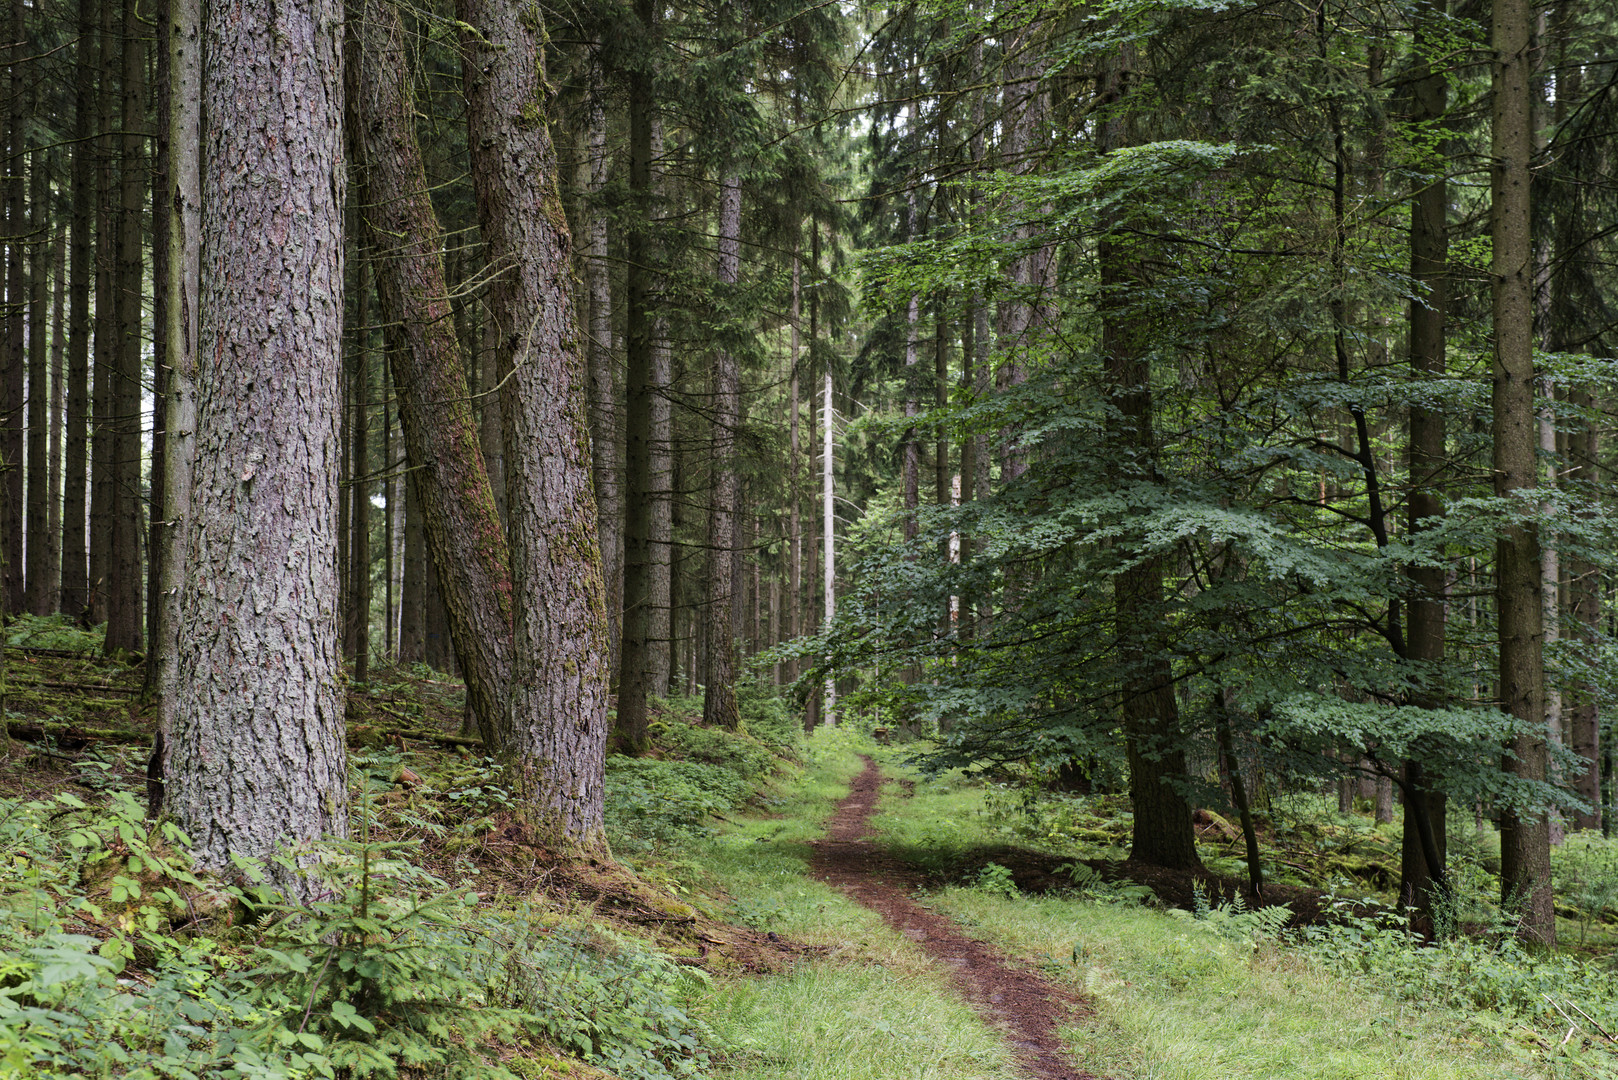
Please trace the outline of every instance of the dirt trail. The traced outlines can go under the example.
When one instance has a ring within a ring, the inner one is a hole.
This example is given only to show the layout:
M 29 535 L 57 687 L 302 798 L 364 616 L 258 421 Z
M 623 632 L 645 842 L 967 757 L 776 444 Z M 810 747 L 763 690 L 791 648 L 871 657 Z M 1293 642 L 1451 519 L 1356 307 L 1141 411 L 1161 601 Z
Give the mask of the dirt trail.
M 876 807 L 882 778 L 876 765 L 867 758 L 865 769 L 855 780 L 830 823 L 827 840 L 816 842 L 813 867 L 817 876 L 878 913 L 935 958 L 954 967 L 953 978 L 966 999 L 1009 1037 L 1023 1070 L 1034 1080 L 1097 1080 L 1092 1074 L 1076 1068 L 1067 1058 L 1057 1031 L 1085 1008 L 1080 999 L 1024 967 L 1015 966 L 984 943 L 967 938 L 958 924 L 912 901 L 909 895 L 923 884 L 922 876 L 868 839 L 868 822 Z

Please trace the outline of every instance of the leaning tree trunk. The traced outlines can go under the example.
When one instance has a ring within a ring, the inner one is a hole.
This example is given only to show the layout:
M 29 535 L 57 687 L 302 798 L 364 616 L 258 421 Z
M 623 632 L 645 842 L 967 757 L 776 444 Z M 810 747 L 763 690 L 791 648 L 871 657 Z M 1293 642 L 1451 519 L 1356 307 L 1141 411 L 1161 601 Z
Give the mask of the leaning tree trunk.
M 735 731 L 740 724 L 735 688 L 736 670 L 733 612 L 736 601 L 733 577 L 733 554 L 737 545 L 738 483 L 735 456 L 737 428 L 740 422 L 739 369 L 737 356 L 724 341 L 714 351 L 711 387 L 712 431 L 712 479 L 707 529 L 708 575 L 704 609 L 708 645 L 703 673 L 704 695 L 703 719 L 707 725 Z M 718 280 L 722 288 L 734 288 L 739 281 L 742 190 L 740 175 L 732 172 L 723 179 L 720 198 Z
M 344 159 L 342 142 L 341 9 L 336 0 L 241 0 L 206 9 L 203 108 L 205 115 L 197 426 L 192 517 L 187 524 L 189 567 L 181 585 L 178 664 L 167 799 L 204 867 L 225 869 L 231 855 L 259 856 L 348 830 L 348 800 L 335 581 L 338 434 L 342 361 Z M 295 875 L 283 874 L 280 883 L 302 893 Z
M 489 315 L 500 328 L 500 346 L 509 353 L 511 375 L 503 387 L 516 642 L 505 753 L 541 842 L 571 854 L 605 854 L 603 766 L 608 725 L 608 648 L 596 506 L 592 490 L 586 364 L 575 321 L 566 216 L 556 189 L 556 159 L 543 113 L 550 90 L 542 65 L 544 30 L 534 11 L 503 0 L 459 0 L 472 179 L 489 260 L 506 271 L 489 286 Z
M 507 687 L 512 671 L 512 599 L 507 542 L 484 461 L 460 346 L 454 331 L 441 252 L 442 242 L 416 134 L 403 27 L 396 7 L 387 0 L 364 0 L 351 23 L 349 80 L 352 142 L 359 165 L 362 213 L 384 321 L 395 327 L 389 352 L 423 537 L 440 584 L 454 650 L 466 683 L 469 707 L 490 752 L 501 750 Z
M 1493 60 L 1491 213 L 1494 350 L 1493 377 L 1494 492 L 1501 498 L 1536 487 L 1537 477 L 1533 350 L 1533 290 L 1535 269 L 1530 221 L 1531 101 L 1531 8 L 1525 0 L 1495 0 L 1491 15 Z M 1540 726 L 1546 721 L 1539 535 L 1532 522 L 1507 525 L 1497 542 L 1496 565 L 1500 693 L 1503 707 L 1522 724 Z M 1502 899 L 1519 912 L 1519 934 L 1531 940 L 1552 944 L 1556 937 L 1550 873 L 1548 820 L 1507 811 L 1502 814 Z M 1505 767 L 1523 779 L 1546 780 L 1547 750 L 1543 732 L 1533 731 L 1512 738 Z

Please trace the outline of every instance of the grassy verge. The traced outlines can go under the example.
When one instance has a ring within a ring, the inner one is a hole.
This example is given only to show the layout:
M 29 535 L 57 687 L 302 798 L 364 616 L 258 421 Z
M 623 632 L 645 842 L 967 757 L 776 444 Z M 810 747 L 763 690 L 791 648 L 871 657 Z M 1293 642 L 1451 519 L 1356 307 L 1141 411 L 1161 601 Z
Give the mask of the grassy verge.
M 917 947 L 887 927 L 879 917 L 808 876 L 809 840 L 818 836 L 850 780 L 863 767 L 851 742 L 839 733 L 816 735 L 801 775 L 783 789 L 766 816 L 738 819 L 733 827 L 692 852 L 727 899 L 731 918 L 825 950 L 821 956 L 799 962 L 781 976 L 718 978 L 702 1005 L 705 1018 L 731 1047 L 729 1063 L 719 1074 L 739 1080 L 1003 1080 L 1018 1076 L 1001 1038 L 952 992 L 946 977 Z
M 1093 1000 L 1097 1014 L 1069 1032 L 1070 1043 L 1085 1067 L 1118 1080 L 1202 1080 L 1207 1077 L 1340 1080 L 1475 1080 L 1546 1075 L 1529 1060 L 1540 1047 L 1537 1035 L 1475 1015 L 1424 1007 L 1378 989 L 1372 981 L 1335 976 L 1301 949 L 1255 942 L 1253 919 L 1219 917 L 1203 920 L 1104 898 L 1018 896 L 986 875 L 983 885 L 946 888 L 934 897 L 935 905 L 1011 955 L 1081 988 Z M 1004 835 L 992 829 L 980 789 L 956 777 L 917 781 L 912 798 L 884 798 L 874 825 L 896 848 L 922 864 L 950 865 L 973 846 L 1005 842 Z

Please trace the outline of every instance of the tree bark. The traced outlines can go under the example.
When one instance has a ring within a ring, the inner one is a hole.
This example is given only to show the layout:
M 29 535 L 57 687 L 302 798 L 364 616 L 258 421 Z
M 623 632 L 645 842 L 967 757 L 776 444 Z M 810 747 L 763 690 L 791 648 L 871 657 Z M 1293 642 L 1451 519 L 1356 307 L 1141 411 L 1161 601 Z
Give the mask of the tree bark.
M 397 328 L 390 358 L 423 538 L 442 589 L 451 637 L 466 683 L 469 707 L 487 747 L 498 753 L 505 730 L 506 688 L 512 669 L 512 606 L 509 549 L 481 451 L 479 426 L 473 412 L 464 361 L 450 315 L 440 233 L 415 132 L 403 28 L 396 8 L 385 0 L 364 0 L 350 38 L 351 138 L 360 167 L 361 202 L 384 321 Z M 407 656 L 401 634 L 401 658 Z
M 733 556 L 737 546 L 738 481 L 736 467 L 736 435 L 740 420 L 739 359 L 723 342 L 714 350 L 710 398 L 712 412 L 711 475 L 707 529 L 708 569 L 706 595 L 703 607 L 708 645 L 702 679 L 704 686 L 703 723 L 735 731 L 741 726 L 735 691 L 736 667 L 733 622 L 735 602 Z M 740 175 L 732 172 L 722 181 L 720 198 L 718 276 L 724 300 L 739 282 L 742 192 Z
M 28 322 L 27 459 L 26 498 L 27 503 L 25 589 L 26 610 L 35 615 L 49 615 L 54 587 L 49 575 L 48 450 L 50 395 L 48 312 L 51 239 L 49 207 L 49 152 L 37 149 L 29 155 L 30 198 L 29 203 L 30 225 Z
M 90 363 L 92 327 L 89 305 L 94 271 L 93 246 L 96 190 L 95 147 L 92 138 L 97 102 L 95 71 L 99 47 L 97 41 L 96 0 L 80 0 L 78 11 L 78 43 L 75 60 L 75 98 L 74 143 L 70 173 L 71 207 L 69 330 L 65 416 L 61 593 L 59 610 L 77 618 L 87 609 L 89 598 L 87 523 L 87 490 L 89 479 Z
M 1411 277 L 1422 291 L 1408 308 L 1410 363 L 1416 378 L 1442 379 L 1446 368 L 1448 291 L 1447 168 L 1446 151 L 1440 150 L 1425 163 L 1429 179 L 1412 200 L 1410 225 Z M 1404 765 L 1405 816 L 1402 831 L 1400 901 L 1431 919 L 1436 894 L 1444 881 L 1446 794 L 1428 789 L 1426 765 L 1412 759 Z M 1407 655 L 1410 662 L 1424 666 L 1417 674 L 1418 686 L 1429 687 L 1414 697 L 1416 705 L 1440 706 L 1438 667 L 1446 655 L 1446 570 L 1439 566 L 1412 565 L 1407 572 L 1412 587 L 1407 620 Z M 1412 535 L 1437 524 L 1443 513 L 1442 487 L 1446 474 L 1446 428 L 1444 412 L 1416 403 L 1410 405 L 1408 451 L 1411 490 L 1408 502 L 1408 529 Z M 1425 65 L 1413 73 L 1413 123 L 1437 123 L 1447 112 L 1447 78 Z M 1447 0 L 1433 0 L 1416 20 L 1416 55 L 1427 56 L 1430 34 L 1440 31 Z M 1418 827 L 1424 814 L 1437 847 L 1438 867 L 1429 866 Z
M 1493 466 L 1495 495 L 1504 498 L 1535 487 L 1537 480 L 1533 352 L 1533 305 L 1534 267 L 1530 218 L 1531 102 L 1530 7 L 1525 0 L 1496 0 L 1491 12 L 1492 81 L 1491 262 L 1494 337 L 1493 388 Z M 1495 571 L 1501 705 L 1520 722 L 1538 727 L 1546 721 L 1539 533 L 1533 523 L 1508 524 L 1497 542 Z M 1547 945 L 1555 941 L 1547 820 L 1505 811 L 1501 817 L 1502 897 L 1519 915 L 1519 934 Z M 1525 779 L 1546 780 L 1547 750 L 1542 732 L 1514 737 L 1508 748 L 1506 769 Z
M 619 742 L 629 753 L 642 753 L 648 748 L 648 697 L 668 693 L 671 627 L 669 563 L 671 527 L 671 363 L 660 304 L 662 251 L 656 225 L 663 211 L 655 161 L 661 150 L 657 119 L 654 113 L 654 60 L 644 49 L 628 71 L 629 141 L 629 189 L 635 210 L 625 236 L 626 278 L 626 370 L 623 613 L 616 728 Z M 656 6 L 649 0 L 637 0 L 634 8 L 639 31 L 650 42 L 656 34 Z
M 488 307 L 513 371 L 504 388 L 509 515 L 516 622 L 508 732 L 501 745 L 540 841 L 568 855 L 605 855 L 603 778 L 609 684 L 607 626 L 596 505 L 591 487 L 587 371 L 574 314 L 568 227 L 556 186 L 557 166 L 544 112 L 549 89 L 542 66 L 544 31 L 536 13 L 502 0 L 457 0 L 461 22 L 469 145 L 479 218 L 491 262 L 506 269 L 490 286 Z
M 145 31 L 135 0 L 123 0 L 121 97 L 122 103 L 119 143 L 119 199 L 115 275 L 116 369 L 111 384 L 111 524 L 108 574 L 106 652 L 143 650 L 144 578 L 141 567 L 142 502 L 141 495 L 141 380 L 144 346 L 142 305 L 144 270 L 142 233 L 149 169 L 144 157 L 145 99 Z
M 349 423 L 349 532 L 347 557 L 348 577 L 344 653 L 353 666 L 353 680 L 358 683 L 368 682 L 370 655 L 369 626 L 371 590 L 370 558 L 370 483 L 364 479 L 369 473 L 369 375 L 371 367 L 368 260 L 362 258 L 357 277 L 358 295 L 355 299 L 356 325 L 348 366 L 348 380 L 352 404 Z
M 187 524 L 190 565 L 180 596 L 180 653 L 169 771 L 169 801 L 202 866 L 224 870 L 232 854 L 257 857 L 347 831 L 347 777 L 335 595 L 337 427 L 341 398 L 344 170 L 342 139 L 342 12 L 334 0 L 243 0 L 232 6 L 212 5 L 205 16 L 204 154 L 197 429 L 192 518 Z M 281 872 L 278 883 L 296 893 L 308 891 L 296 874 Z
M 620 427 L 620 401 L 614 376 L 615 357 L 612 347 L 612 297 L 606 209 L 598 203 L 608 182 L 610 155 L 608 151 L 605 73 L 599 60 L 592 60 L 590 70 L 588 138 L 589 184 L 588 226 L 584 266 L 589 296 L 590 333 L 588 343 L 592 445 L 593 455 L 592 473 L 597 503 L 608 619 L 609 663 L 614 683 L 618 681 L 622 634 L 624 535 L 624 500 L 622 486 L 624 450 Z
M 57 225 L 53 247 L 54 283 L 52 293 L 50 364 L 50 428 L 49 432 L 46 546 L 47 614 L 60 610 L 62 565 L 61 530 L 62 517 L 61 512 L 63 485 L 63 435 L 65 428 L 65 371 L 64 360 L 66 344 L 65 323 L 67 233 L 66 226 Z

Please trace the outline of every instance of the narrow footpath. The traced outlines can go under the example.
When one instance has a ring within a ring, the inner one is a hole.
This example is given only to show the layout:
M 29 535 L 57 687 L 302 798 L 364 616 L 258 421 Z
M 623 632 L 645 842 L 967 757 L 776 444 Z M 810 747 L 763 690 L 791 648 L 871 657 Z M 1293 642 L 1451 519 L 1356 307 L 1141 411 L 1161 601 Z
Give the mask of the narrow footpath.
M 869 839 L 868 821 L 876 809 L 882 778 L 879 768 L 867 757 L 865 770 L 856 778 L 829 825 L 827 839 L 815 842 L 814 874 L 880 915 L 937 960 L 949 964 L 964 998 L 1009 1038 L 1023 1071 L 1033 1080 L 1098 1080 L 1093 1074 L 1078 1069 L 1069 1061 L 1058 1033 L 1060 1028 L 1085 1011 L 1081 998 L 1048 982 L 1030 969 L 1012 964 L 986 944 L 967 937 L 959 925 L 909 898 L 923 883 L 923 876 Z

